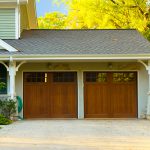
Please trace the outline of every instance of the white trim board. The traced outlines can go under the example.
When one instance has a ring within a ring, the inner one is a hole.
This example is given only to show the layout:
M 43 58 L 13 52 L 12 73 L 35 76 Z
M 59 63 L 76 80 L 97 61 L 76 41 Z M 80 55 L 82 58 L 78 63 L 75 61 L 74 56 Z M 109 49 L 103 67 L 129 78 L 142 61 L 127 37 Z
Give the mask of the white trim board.
M 142 55 L 143 54 L 135 55 L 116 55 L 118 54 L 114 55 L 114 54 L 107 56 L 109 55 L 66 55 L 68 54 L 64 55 L 42 55 L 40 56 L 35 54 L 34 56 L 29 54 L 25 54 L 23 55 L 15 55 L 13 56 L 13 60 L 19 61 L 21 60 L 36 61 L 47 60 L 45 61 L 54 60 L 56 61 L 61 60 L 63 61 L 66 60 L 72 61 L 77 60 L 81 60 L 86 61 L 84 60 L 88 61 L 87 60 L 89 61 L 94 60 L 122 60 L 120 61 L 127 60 L 150 60 L 150 54 L 144 55 L 146 54 Z
M 4 49 L 10 52 L 14 52 L 19 51 L 2 40 L 0 38 L 0 49 Z
M 0 0 L 1 5 L 4 4 L 9 4 L 7 5 L 14 4 L 18 4 L 18 2 L 22 4 L 24 4 L 28 3 L 28 0 Z
M 150 60 L 150 54 L 145 55 L 147 54 L 131 55 L 108 55 L 110 56 L 104 55 L 46 55 L 48 56 L 42 55 L 40 56 L 35 54 L 34 56 L 29 54 L 19 55 L 17 55 L 17 54 L 13 56 L 13 60 L 18 61 L 28 61 L 33 62 L 40 61 L 38 62 L 45 61 L 59 61 L 74 62 L 78 61 L 85 62 L 89 62 L 102 61 L 106 62 L 111 61 L 122 61 L 120 62 L 127 61 L 134 61 L 138 62 L 140 60 Z M 9 60 L 10 55 L 4 55 L 1 57 L 0 55 L 0 60 Z M 8 45 L 7 42 L 6 44 Z M 1 43 L 0 45 L 1 47 Z M 17 49 L 16 51 L 18 51 Z
M 20 12 L 19 7 L 18 5 L 15 9 L 15 38 L 18 39 L 20 38 Z

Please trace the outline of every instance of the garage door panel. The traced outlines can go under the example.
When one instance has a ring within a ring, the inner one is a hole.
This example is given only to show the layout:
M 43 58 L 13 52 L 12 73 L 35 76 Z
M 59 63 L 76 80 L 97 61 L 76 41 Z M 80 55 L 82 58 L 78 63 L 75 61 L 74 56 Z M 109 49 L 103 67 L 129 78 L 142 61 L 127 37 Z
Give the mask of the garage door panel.
M 24 114 L 27 118 L 31 116 L 29 115 L 33 112 L 31 111 L 35 111 L 30 108 L 34 107 L 34 104 L 29 102 L 33 99 L 34 96 L 35 98 L 36 93 L 35 92 L 30 93 L 32 89 L 33 90 L 35 91 L 35 88 L 37 88 L 33 86 L 31 87 L 30 85 L 26 85 L 25 87 L 24 85 L 24 99 L 26 99 L 26 101 L 24 101 Z
M 95 97 L 97 97 L 96 92 L 95 88 L 96 90 L 96 85 L 88 85 L 87 83 L 85 90 L 86 95 L 85 93 L 86 104 L 85 107 L 86 114 L 94 114 L 95 113 L 95 109 L 91 109 L 95 107 L 95 103 L 97 102 L 91 100 L 94 99 L 98 99 Z
M 48 86 L 42 85 L 38 85 L 36 90 L 37 92 L 37 96 L 36 94 L 37 100 L 36 98 L 37 102 L 37 105 L 35 106 L 37 109 L 37 116 L 38 116 L 45 117 L 43 116 L 48 117 L 49 115 L 50 107 L 48 107 L 49 105 L 49 99 L 48 101 L 49 97 Z
M 105 118 L 103 117 L 110 118 L 133 118 L 137 117 L 137 86 L 136 81 L 137 83 L 137 77 L 136 72 L 104 72 L 85 72 L 84 76 L 85 92 L 84 90 L 85 106 L 85 117 L 88 118 Z
M 48 88 L 47 87 L 40 85 L 25 85 L 24 88 L 25 88 L 24 91 L 25 91 L 24 95 L 25 95 L 24 99 L 26 100 L 25 103 L 25 114 L 26 118 L 33 118 L 31 117 L 35 118 L 40 117 L 38 118 L 44 117 L 42 116 L 48 117 L 48 114 L 49 116 L 47 105 L 48 107 L 48 99 L 47 101 L 48 95 L 46 95 L 48 94 L 44 95 L 44 91 Z
M 136 73 L 134 72 L 126 72 L 122 73 L 112 73 L 112 77 L 113 77 L 111 89 L 112 100 L 111 105 L 112 105 L 112 109 L 113 117 L 137 117 L 137 94 Z
M 111 110 L 113 114 L 113 115 L 118 114 L 127 113 L 125 112 L 129 110 L 126 109 L 128 109 L 126 105 L 127 105 L 128 98 L 127 95 L 124 91 L 127 91 L 126 87 L 123 85 L 113 85 L 111 88 L 111 93 L 112 99 L 111 99 L 112 101 L 111 102 L 112 110 Z
M 107 85 L 103 85 L 99 86 L 98 84 L 86 84 L 85 89 L 85 117 L 91 118 L 89 117 L 94 117 L 96 118 L 102 116 L 102 117 L 106 117 L 109 115 L 107 114 L 110 108 L 109 103 L 109 98 L 106 99 L 106 97 L 110 97 L 109 96 Z
M 69 116 L 76 117 L 76 104 L 77 98 L 76 100 L 77 96 L 75 95 L 77 95 L 76 91 L 75 86 L 74 84 L 63 84 L 59 83 L 57 84 L 53 84 L 53 88 L 52 101 L 52 116 L 56 117 L 60 117 L 60 116 L 64 117 L 64 118 Z
M 137 106 L 135 99 L 136 99 L 136 95 L 134 85 L 115 85 L 113 86 L 112 87 L 112 91 L 111 89 L 112 95 L 111 93 L 112 99 L 112 103 L 111 101 L 112 108 L 111 106 L 112 110 L 111 110 L 114 118 L 115 117 L 130 117 L 132 115 L 132 117 L 133 117 L 132 113 L 133 115 L 134 113 L 134 117 L 136 117 L 136 104 Z
M 57 73 L 57 76 L 55 75 L 56 73 L 41 73 L 35 72 L 33 73 L 25 73 L 24 76 L 24 117 L 27 118 L 76 118 L 77 116 L 77 90 L 76 77 L 76 73 Z M 69 78 L 65 77 L 69 75 Z M 67 79 L 66 83 L 65 79 Z

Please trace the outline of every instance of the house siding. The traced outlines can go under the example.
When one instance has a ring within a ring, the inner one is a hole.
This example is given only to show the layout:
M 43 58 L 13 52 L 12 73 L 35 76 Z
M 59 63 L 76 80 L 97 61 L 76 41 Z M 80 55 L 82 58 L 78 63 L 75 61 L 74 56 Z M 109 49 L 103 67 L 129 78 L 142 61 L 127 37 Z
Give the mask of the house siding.
M 8 9 L 4 8 L 0 8 L 0 39 L 15 39 L 15 32 L 16 34 L 15 29 L 15 8 L 6 8 Z

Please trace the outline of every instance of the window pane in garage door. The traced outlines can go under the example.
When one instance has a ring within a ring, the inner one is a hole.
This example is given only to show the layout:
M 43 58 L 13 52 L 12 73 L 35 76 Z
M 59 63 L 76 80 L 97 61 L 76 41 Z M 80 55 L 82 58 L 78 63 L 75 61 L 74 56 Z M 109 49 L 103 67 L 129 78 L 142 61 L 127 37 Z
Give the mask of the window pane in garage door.
M 28 83 L 33 83 L 31 82 L 35 83 L 38 83 L 43 82 L 41 83 L 45 82 L 46 84 L 47 80 L 47 73 L 39 72 L 35 72 L 31 73 L 26 73 L 25 76 L 25 82 Z
M 107 82 L 107 73 L 93 72 L 87 72 L 86 75 L 86 82 Z
M 136 73 L 132 72 L 128 72 L 130 73 L 127 72 L 125 73 L 113 73 L 113 82 L 118 83 L 127 83 L 136 81 Z
M 53 74 L 53 81 L 56 82 L 75 82 L 76 81 L 75 78 L 75 73 L 73 72 L 57 72 Z

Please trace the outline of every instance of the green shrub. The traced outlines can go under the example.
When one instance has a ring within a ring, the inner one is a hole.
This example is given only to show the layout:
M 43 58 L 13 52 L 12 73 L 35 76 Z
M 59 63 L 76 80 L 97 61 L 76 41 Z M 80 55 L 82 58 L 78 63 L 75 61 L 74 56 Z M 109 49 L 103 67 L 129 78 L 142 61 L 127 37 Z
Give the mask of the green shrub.
M 0 99 L 0 114 L 2 114 L 4 116 L 6 116 L 4 117 L 10 119 L 11 116 L 16 113 L 16 101 L 12 99 L 7 99 L 9 98 L 5 99 Z
M 6 87 L 6 83 L 2 82 L 0 82 L 0 90 Z
M 0 114 L 0 125 L 7 125 L 12 123 L 12 121 L 11 120 L 4 117 L 4 116 Z

